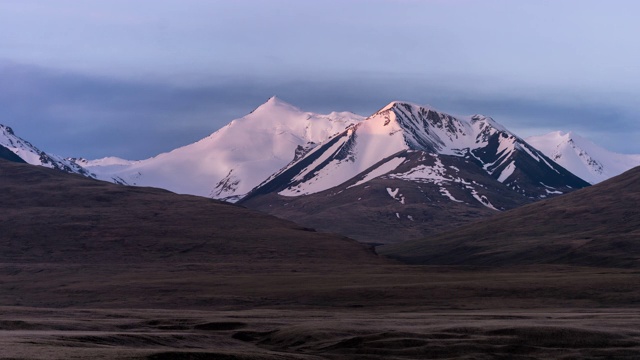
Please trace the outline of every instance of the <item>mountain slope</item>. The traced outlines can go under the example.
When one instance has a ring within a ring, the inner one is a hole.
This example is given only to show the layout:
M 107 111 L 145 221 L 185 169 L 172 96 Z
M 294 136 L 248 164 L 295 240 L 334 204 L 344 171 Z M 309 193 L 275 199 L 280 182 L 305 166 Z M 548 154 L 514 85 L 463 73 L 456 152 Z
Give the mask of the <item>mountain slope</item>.
M 311 263 L 320 262 L 330 264 L 349 263 L 354 259 L 361 259 L 363 263 L 374 263 L 378 261 L 371 251 L 349 239 L 310 231 L 290 222 L 220 201 L 193 196 L 175 194 L 162 189 L 123 186 L 27 164 L 20 164 L 0 159 L 0 201 L 3 205 L 3 215 L 0 221 L 0 263 L 7 263 L 120 264 L 167 263 L 225 263 L 250 264 L 262 262 Z
M 590 187 L 556 198 L 530 204 L 463 227 L 457 230 L 424 239 L 406 242 L 401 244 L 378 247 L 379 253 L 412 263 L 431 264 L 453 264 L 498 266 L 507 265 L 539 264 L 543 263 L 599 266 L 640 267 L 640 214 L 638 207 L 640 200 L 640 166 L 618 176 Z
M 581 178 L 593 184 L 600 182 L 622 173 L 636 166 L 640 166 L 640 154 L 635 155 L 631 154 L 621 154 L 609 151 L 574 133 L 570 132 L 566 133 L 558 131 L 549 133 L 545 135 L 528 137 L 527 142 L 541 151 L 550 158 Z
M 241 204 L 327 231 L 337 231 L 362 241 L 391 242 L 415 238 L 452 228 L 466 222 L 540 199 L 568 192 L 588 185 L 491 119 L 483 116 L 455 117 L 430 108 L 401 102 L 392 102 L 365 120 L 332 137 L 266 180 L 241 200 Z
M 10 158 L 16 161 L 16 158 L 6 153 L 7 150 L 13 153 L 16 157 L 29 164 L 42 166 L 72 173 L 80 174 L 89 177 L 95 176 L 70 159 L 65 159 L 61 157 L 47 153 L 39 149 L 27 141 L 17 136 L 10 127 L 0 124 L 0 152 L 7 154 L 2 158 Z
M 115 177 L 128 184 L 159 187 L 180 193 L 190 194 L 234 201 L 248 192 L 262 181 L 299 156 L 334 134 L 361 120 L 360 116 L 347 112 L 322 115 L 305 112 L 273 96 L 265 103 L 246 116 L 235 120 L 209 136 L 197 142 L 145 160 L 129 162 L 118 159 L 98 162 L 94 161 L 84 163 L 86 168 L 96 173 L 99 177 L 107 179 Z

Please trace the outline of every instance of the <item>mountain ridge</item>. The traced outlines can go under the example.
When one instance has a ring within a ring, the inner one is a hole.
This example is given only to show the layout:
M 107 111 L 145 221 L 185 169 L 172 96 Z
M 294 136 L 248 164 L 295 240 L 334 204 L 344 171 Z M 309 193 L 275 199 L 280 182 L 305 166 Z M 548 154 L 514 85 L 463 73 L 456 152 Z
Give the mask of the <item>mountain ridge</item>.
M 364 120 L 348 128 L 306 154 L 305 166 L 311 158 L 315 159 L 287 181 L 287 186 L 279 190 L 279 194 L 289 196 L 306 195 L 340 185 L 366 171 L 383 159 L 388 158 L 405 151 L 422 151 L 428 154 L 450 155 L 466 157 L 478 163 L 487 173 L 500 182 L 515 189 L 520 187 L 516 180 L 507 181 L 516 171 L 516 162 L 527 155 L 542 167 L 547 167 L 553 172 L 546 175 L 544 186 L 537 184 L 538 191 L 530 196 L 545 197 L 549 193 L 544 188 L 554 188 L 561 185 L 564 178 L 570 178 L 570 185 L 563 190 L 568 191 L 574 186 L 580 187 L 586 184 L 562 168 L 492 119 L 481 115 L 475 115 L 465 118 L 459 118 L 427 108 L 407 103 L 394 101 Z M 286 172 L 293 166 L 301 167 L 294 162 L 283 169 L 278 173 Z M 257 188 L 277 178 L 277 173 Z M 520 173 L 528 170 L 518 169 Z
M 304 152 L 350 124 L 362 120 L 359 115 L 346 112 L 335 112 L 325 115 L 306 112 L 275 97 L 271 97 L 268 101 L 258 107 L 242 118 L 236 119 L 208 136 L 198 141 L 148 159 L 117 164 L 101 165 L 95 162 L 89 162 L 87 168 L 105 179 L 115 175 L 129 185 L 155 186 L 177 192 L 233 201 L 248 192 L 261 181 L 293 160 L 296 152 Z
M 78 164 L 72 159 L 66 159 L 62 157 L 44 152 L 26 140 L 16 135 L 12 128 L 8 126 L 0 124 L 0 151 L 5 152 L 4 158 L 15 161 L 17 161 L 16 157 L 24 162 L 29 164 L 42 166 L 59 170 L 70 173 L 79 174 L 88 177 L 95 178 L 95 175 Z M 6 151 L 13 153 L 15 157 L 7 153 Z
M 573 132 L 568 132 L 556 131 L 544 135 L 527 137 L 526 141 L 543 152 L 549 157 L 576 175 L 593 184 L 603 181 L 620 174 L 636 166 L 640 166 L 640 154 L 623 154 L 612 152 Z
M 479 115 L 459 117 L 404 102 L 392 102 L 364 120 L 331 137 L 265 180 L 238 202 L 242 205 L 270 213 L 320 230 L 340 232 L 361 241 L 377 243 L 406 240 L 449 229 L 464 223 L 537 200 L 565 193 L 589 185 L 554 162 L 490 118 Z M 405 228 L 404 232 L 389 231 L 397 228 Z
M 640 202 L 640 167 L 636 167 L 622 174 L 592 186 L 555 198 L 532 203 L 462 227 L 430 237 L 397 244 L 381 246 L 377 250 L 381 254 L 407 262 L 418 264 L 504 266 L 542 264 L 559 264 L 585 266 L 624 267 L 640 267 L 640 219 L 636 205 Z

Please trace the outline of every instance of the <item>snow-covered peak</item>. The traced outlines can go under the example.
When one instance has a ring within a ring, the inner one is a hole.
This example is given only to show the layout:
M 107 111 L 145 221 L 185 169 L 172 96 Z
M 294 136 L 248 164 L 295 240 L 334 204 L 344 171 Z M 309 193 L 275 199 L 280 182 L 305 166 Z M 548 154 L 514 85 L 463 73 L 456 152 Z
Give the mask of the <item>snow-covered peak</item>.
M 233 200 L 245 194 L 262 181 L 292 161 L 310 150 L 333 135 L 342 131 L 346 128 L 363 120 L 362 116 L 346 112 L 336 112 L 325 115 L 302 111 L 298 108 L 276 97 L 272 97 L 249 114 L 233 121 L 200 141 L 145 160 L 130 163 L 118 164 L 118 160 L 95 162 L 87 167 L 104 179 L 112 178 L 128 184 L 161 187 L 175 192 Z
M 0 145 L 4 146 L 28 163 L 38 165 L 44 165 L 46 161 L 42 158 L 44 153 L 27 141 L 15 135 L 15 134 L 11 127 L 3 125 L 0 125 Z
M 401 133 L 407 146 L 411 149 L 432 152 L 453 154 L 465 149 L 471 150 L 480 147 L 485 146 L 489 138 L 497 133 L 503 133 L 505 138 L 513 143 L 518 138 L 491 118 L 482 115 L 464 116 L 453 116 L 437 110 L 430 106 L 423 106 L 401 101 L 393 101 L 378 111 L 362 123 L 359 127 L 378 128 L 377 132 Z M 377 123 L 375 127 L 369 123 Z
M 276 96 L 273 96 L 266 101 L 266 102 L 259 106 L 250 113 L 247 117 L 251 116 L 253 114 L 260 116 L 268 115 L 281 112 L 300 113 L 304 112 L 297 107 L 286 102 Z
M 376 112 L 372 116 L 398 108 L 411 108 L 416 110 L 421 109 L 436 111 L 439 111 L 428 105 L 419 105 L 411 102 L 395 100 L 391 102 Z
M 573 132 L 555 131 L 544 135 L 528 137 L 526 141 L 565 168 L 585 180 L 593 184 L 603 181 L 609 178 L 620 174 L 636 166 L 640 166 L 640 154 L 621 154 L 613 152 L 603 148 L 589 140 Z
M 428 106 L 421 106 L 405 102 L 394 101 L 363 121 L 338 134 L 309 152 L 302 158 L 267 179 L 251 196 L 268 189 L 286 186 L 278 193 L 287 196 L 296 196 L 317 193 L 340 185 L 350 180 L 384 160 L 399 156 L 403 153 L 420 152 L 429 156 L 443 155 L 467 158 L 494 179 L 510 188 L 522 190 L 519 183 L 534 183 L 526 196 L 533 197 L 547 194 L 538 183 L 543 180 L 552 186 L 570 183 L 579 187 L 585 182 L 569 174 L 529 145 L 489 117 L 478 115 L 459 117 L 440 112 Z M 537 176 L 529 176 L 527 168 L 536 168 Z M 538 175 L 549 174 L 543 178 Z
M 94 177 L 94 175 L 88 172 L 72 160 L 63 158 L 56 155 L 46 153 L 33 145 L 29 142 L 16 135 L 11 127 L 0 124 L 0 145 L 6 148 L 15 154 L 27 163 L 56 169 L 72 173 L 81 174 L 90 177 Z
M 14 135 L 13 129 L 8 126 L 1 124 L 0 125 L 0 130 L 2 133 L 3 134 L 7 134 L 3 136 L 11 135 Z
M 547 134 L 528 137 L 526 140 L 531 144 L 538 144 L 545 148 L 552 147 L 557 147 L 558 145 L 567 143 L 571 140 L 574 135 L 573 132 L 554 131 Z
M 494 120 L 493 118 L 479 114 L 474 114 L 476 115 L 472 115 L 469 119 L 471 124 L 484 124 L 485 126 L 489 126 L 497 130 L 507 133 L 511 134 L 505 127 Z

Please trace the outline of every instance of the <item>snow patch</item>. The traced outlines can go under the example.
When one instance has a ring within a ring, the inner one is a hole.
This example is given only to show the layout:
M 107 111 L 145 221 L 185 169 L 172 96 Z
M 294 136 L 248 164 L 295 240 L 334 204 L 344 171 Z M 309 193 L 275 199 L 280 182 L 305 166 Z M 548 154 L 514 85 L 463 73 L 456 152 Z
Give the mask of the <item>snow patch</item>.
M 512 161 L 501 173 L 497 180 L 502 183 L 510 176 L 512 175 L 516 168 L 515 163 Z
M 455 202 L 463 203 L 461 202 L 464 202 L 453 197 L 447 189 L 441 186 L 439 190 L 442 195 L 447 197 L 451 200 Z
M 563 192 L 555 190 L 556 191 L 548 190 L 550 189 L 546 189 L 544 190 L 548 193 L 546 194 L 563 194 Z
M 396 169 L 400 165 L 404 162 L 405 158 L 401 157 L 397 157 L 390 160 L 384 163 L 367 173 L 364 178 L 360 180 L 354 184 L 346 188 L 349 188 L 361 185 L 373 179 L 383 175 Z

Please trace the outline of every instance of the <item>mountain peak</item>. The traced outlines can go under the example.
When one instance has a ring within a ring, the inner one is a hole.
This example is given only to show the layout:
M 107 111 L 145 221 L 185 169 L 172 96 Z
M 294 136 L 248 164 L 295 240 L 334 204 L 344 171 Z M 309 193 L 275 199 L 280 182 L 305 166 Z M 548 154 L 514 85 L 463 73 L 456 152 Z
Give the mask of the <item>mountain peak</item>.
M 544 153 L 562 166 L 590 183 L 594 184 L 620 174 L 625 171 L 634 167 L 640 165 L 640 154 L 635 155 L 631 154 L 620 154 L 607 150 L 587 139 L 573 132 L 554 131 L 544 135 L 527 137 L 526 141 Z
M 0 129 L 3 129 L 7 134 L 11 135 L 15 135 L 11 127 L 1 124 L 0 125 Z
M 285 111 L 299 113 L 303 112 L 299 108 L 286 102 L 274 95 L 274 96 L 270 97 L 266 102 L 259 106 L 251 112 L 251 114 L 256 113 L 261 113 L 277 111 Z
M 275 95 L 271 96 L 267 101 L 267 103 L 274 103 L 279 102 L 282 100 L 280 99 Z
M 56 155 L 46 153 L 25 140 L 16 135 L 11 127 L 0 124 L 0 152 L 5 153 L 4 159 L 9 152 L 13 153 L 16 157 L 29 164 L 43 166 L 60 170 L 67 172 L 79 174 L 90 177 L 94 176 L 72 160 L 68 160 Z
M 477 122 L 482 122 L 489 125 L 497 130 L 508 133 L 510 133 L 505 127 L 497 122 L 492 118 L 481 114 L 475 114 L 470 117 L 470 121 L 472 125 L 473 124 Z
M 421 109 L 434 111 L 439 112 L 429 105 L 419 105 L 411 102 L 395 100 L 391 102 L 384 107 L 377 111 L 376 113 L 380 113 L 386 111 L 396 108 L 397 109 Z

